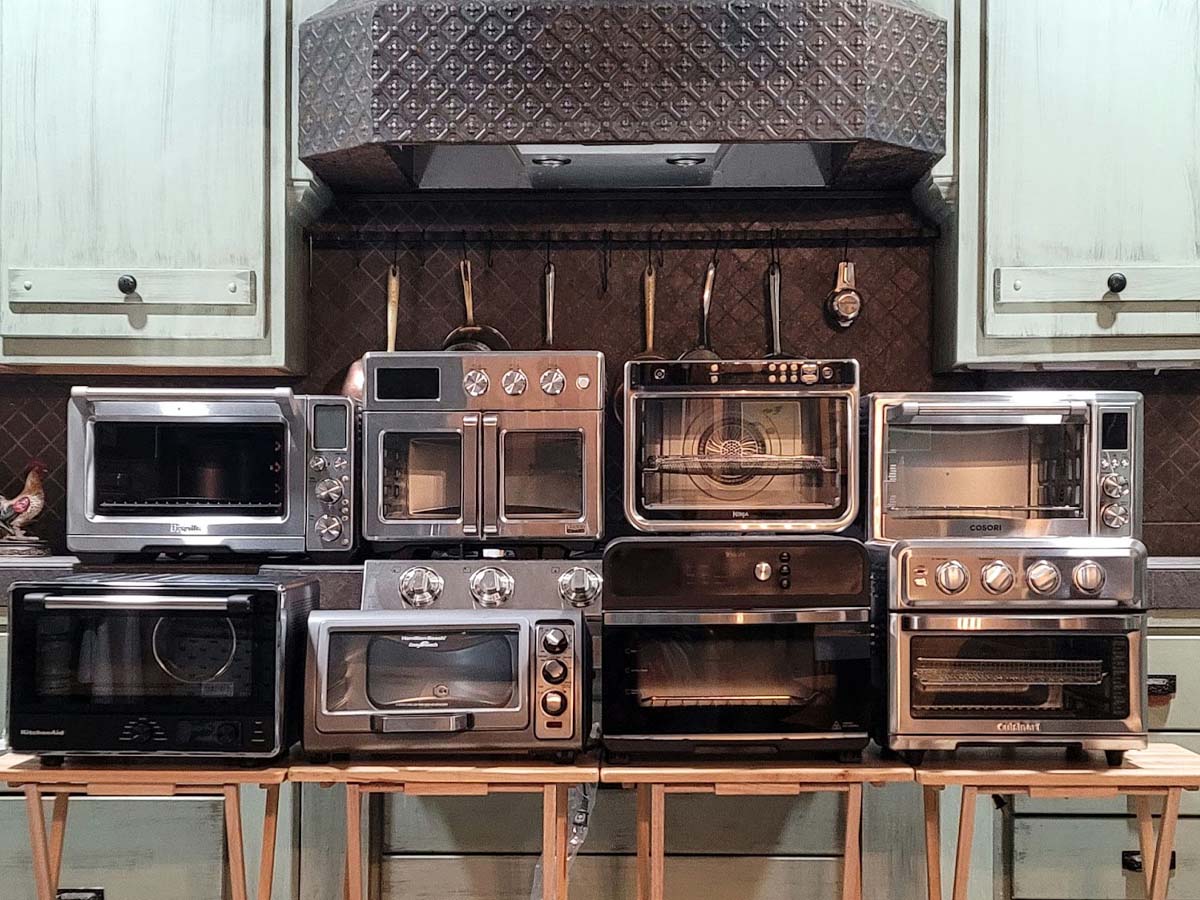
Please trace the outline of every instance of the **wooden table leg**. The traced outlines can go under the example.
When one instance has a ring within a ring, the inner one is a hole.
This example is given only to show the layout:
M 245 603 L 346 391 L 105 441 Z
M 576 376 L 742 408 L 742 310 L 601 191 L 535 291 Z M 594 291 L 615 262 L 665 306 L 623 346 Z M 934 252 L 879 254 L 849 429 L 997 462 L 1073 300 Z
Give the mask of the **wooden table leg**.
M 940 793 L 938 788 L 926 786 L 923 790 L 925 843 L 927 878 L 927 890 L 928 900 L 942 900 L 941 867 Z
M 542 900 L 558 900 L 557 859 L 557 786 L 546 783 L 543 787 L 542 822 L 542 857 L 541 861 L 542 877 Z
M 346 784 L 346 892 L 347 900 L 362 900 L 363 894 L 362 849 L 361 826 L 362 794 L 361 785 Z
M 649 900 L 665 900 L 665 784 L 652 784 L 650 788 L 650 827 L 649 831 L 650 841 L 649 868 Z
M 561 784 L 556 787 L 556 823 L 555 827 L 556 843 L 556 864 L 555 869 L 557 894 L 558 900 L 568 900 L 569 831 L 569 785 Z
M 1182 789 L 1178 788 L 1170 788 L 1167 793 L 1159 829 L 1150 896 L 1150 900 L 1166 900 L 1170 876 L 1170 862 L 1175 843 L 1175 836 Z
M 31 845 L 37 900 L 55 900 L 54 895 L 45 828 L 45 820 L 40 789 L 35 785 L 26 785 L 24 788 Z
M 57 891 L 61 876 L 61 869 L 69 804 L 69 793 L 57 793 L 54 800 L 49 845 L 49 861 L 52 891 Z
M 238 784 L 224 786 L 224 807 L 229 880 L 230 880 L 232 900 L 247 900 L 244 847 L 240 805 L 240 790 Z
M 637 881 L 636 894 L 637 900 L 649 900 L 650 884 L 650 852 L 651 834 L 650 811 L 650 786 L 646 784 L 639 784 L 636 789 L 636 811 Z
M 967 900 L 975 818 L 976 801 L 978 790 L 976 786 L 964 786 L 962 790 L 961 807 L 957 842 L 952 900 Z
M 258 886 L 258 900 L 271 900 L 273 888 L 273 874 L 275 858 L 280 785 L 265 786 L 266 795 Z
M 1153 890 L 1153 872 L 1156 856 L 1156 840 L 1153 823 L 1150 797 L 1146 795 L 1139 795 L 1134 798 L 1139 832 L 1139 842 L 1146 896 L 1151 897 Z
M 843 885 L 842 896 L 843 900 L 862 900 L 862 861 L 860 840 L 863 797 L 863 787 L 861 783 L 849 783 L 847 787 L 847 807 L 845 821 L 845 838 L 843 868 Z

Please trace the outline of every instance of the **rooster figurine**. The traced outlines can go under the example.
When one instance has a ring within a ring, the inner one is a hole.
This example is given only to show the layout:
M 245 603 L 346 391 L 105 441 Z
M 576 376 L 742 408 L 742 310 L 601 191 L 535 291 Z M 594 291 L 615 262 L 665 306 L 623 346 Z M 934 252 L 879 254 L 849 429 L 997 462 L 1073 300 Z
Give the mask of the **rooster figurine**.
M 0 532 L 4 532 L 0 541 L 32 543 L 40 543 L 40 539 L 25 533 L 24 529 L 38 517 L 45 507 L 45 494 L 42 480 L 48 469 L 42 462 L 35 460 L 29 465 L 22 491 L 13 499 L 0 496 Z

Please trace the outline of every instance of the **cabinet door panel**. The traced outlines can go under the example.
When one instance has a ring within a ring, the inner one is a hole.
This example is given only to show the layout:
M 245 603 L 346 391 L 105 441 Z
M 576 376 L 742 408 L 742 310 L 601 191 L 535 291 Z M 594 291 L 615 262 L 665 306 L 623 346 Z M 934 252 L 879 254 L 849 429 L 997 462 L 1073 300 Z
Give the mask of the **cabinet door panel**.
M 63 333 L 37 321 L 37 311 L 22 310 L 24 326 L 15 324 L 13 302 L 21 304 L 27 291 L 46 301 L 69 301 L 63 313 L 41 312 L 40 316 L 88 314 L 99 326 L 94 336 L 258 338 L 264 333 L 262 303 L 251 317 L 228 309 L 254 301 L 254 280 L 264 277 L 267 224 L 267 0 L 122 0 L 45 0 L 37 3 L 7 3 L 0 6 L 0 161 L 2 246 L 5 334 L 15 335 Z M 194 318 L 206 313 L 218 323 L 206 330 L 160 325 L 140 329 L 124 323 L 128 311 L 101 308 L 123 299 L 112 285 L 99 299 L 87 288 L 108 269 L 139 275 L 144 310 L 153 320 L 160 306 L 192 299 L 183 309 Z M 21 277 L 15 289 L 10 282 L 14 270 L 60 270 L 54 279 Z M 62 296 L 44 297 L 43 283 Z M 179 277 L 165 277 L 155 270 L 178 271 Z

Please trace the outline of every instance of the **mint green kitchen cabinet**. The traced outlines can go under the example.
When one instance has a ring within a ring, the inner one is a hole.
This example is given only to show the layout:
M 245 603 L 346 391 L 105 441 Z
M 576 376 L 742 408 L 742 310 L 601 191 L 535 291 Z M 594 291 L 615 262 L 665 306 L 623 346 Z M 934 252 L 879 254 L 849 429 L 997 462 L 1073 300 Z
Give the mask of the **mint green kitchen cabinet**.
M 320 189 L 293 160 L 291 121 L 291 0 L 43 0 L 0 4 L 0 365 L 53 369 L 167 368 L 188 371 L 296 371 L 302 364 L 305 272 L 303 226 L 321 206 Z
M 987 369 L 1157 367 L 1190 365 L 1200 358 L 1200 215 L 1200 83 L 1194 71 L 1200 48 L 1200 6 L 1193 0 L 1168 0 L 1147 4 L 1116 0 L 921 0 L 923 6 L 951 19 L 949 152 L 915 197 L 941 224 L 935 292 L 939 368 Z

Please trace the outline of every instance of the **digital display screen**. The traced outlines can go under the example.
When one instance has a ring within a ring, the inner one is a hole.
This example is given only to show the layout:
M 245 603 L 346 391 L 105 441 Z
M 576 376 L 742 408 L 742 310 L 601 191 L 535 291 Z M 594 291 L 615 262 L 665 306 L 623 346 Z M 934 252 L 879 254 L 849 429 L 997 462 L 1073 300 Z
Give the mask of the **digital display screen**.
M 348 450 L 348 407 L 342 404 L 321 404 L 314 407 L 313 418 L 313 445 L 315 450 Z
M 1102 414 L 1101 443 L 1101 448 L 1107 450 L 1129 450 L 1129 414 L 1125 412 L 1107 412 Z
M 381 368 L 375 371 L 375 397 L 380 400 L 437 400 L 440 396 L 440 371 L 436 368 L 420 368 L 399 367 L 395 368 Z

